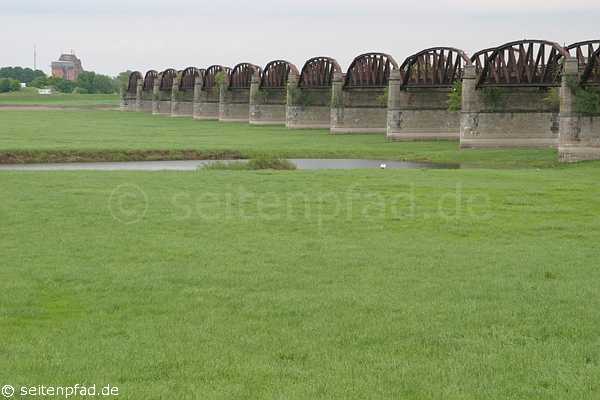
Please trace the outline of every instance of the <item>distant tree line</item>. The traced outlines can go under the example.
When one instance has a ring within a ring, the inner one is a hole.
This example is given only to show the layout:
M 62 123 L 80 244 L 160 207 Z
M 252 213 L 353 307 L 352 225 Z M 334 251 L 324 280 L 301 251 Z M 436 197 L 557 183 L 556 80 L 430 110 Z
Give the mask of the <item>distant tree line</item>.
M 92 71 L 85 71 L 80 73 L 76 81 L 70 81 L 60 78 L 45 75 L 44 71 L 18 67 L 4 67 L 0 69 L 0 93 L 13 91 L 17 91 L 21 89 L 20 83 L 26 83 L 28 87 L 44 88 L 51 87 L 60 92 L 65 93 L 98 94 L 107 94 L 118 93 L 120 89 L 126 87 L 129 75 L 129 71 L 121 73 L 115 78 L 106 75 L 98 74 Z
M 29 83 L 37 78 L 46 76 L 44 72 L 40 70 L 34 70 L 30 68 L 14 67 L 2 67 L 0 70 L 0 78 L 6 78 L 15 80 L 24 83 Z

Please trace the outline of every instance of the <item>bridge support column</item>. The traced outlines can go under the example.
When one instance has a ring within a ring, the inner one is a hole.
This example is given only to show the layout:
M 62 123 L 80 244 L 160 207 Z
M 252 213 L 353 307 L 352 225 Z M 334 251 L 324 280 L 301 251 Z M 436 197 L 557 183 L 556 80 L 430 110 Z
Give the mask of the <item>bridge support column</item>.
M 295 91 L 299 90 L 299 76 L 290 72 L 288 78 L 286 96 L 286 127 L 290 128 L 294 126 L 295 116 L 300 110 L 295 109 L 302 105 L 295 104 L 295 100 L 293 94 Z
M 253 75 L 251 79 L 250 91 L 249 96 L 249 121 L 251 124 L 254 119 L 260 118 L 259 89 L 260 91 L 260 76 Z
M 136 86 L 136 93 L 135 106 L 134 110 L 137 111 L 142 111 L 142 103 L 143 83 L 143 79 L 138 79 Z
M 387 132 L 386 137 L 391 138 L 393 134 L 401 129 L 401 124 L 402 114 L 400 106 L 401 90 L 401 72 L 398 70 L 394 70 L 390 72 L 389 81 L 388 92 L 387 115 Z
M 562 82 L 560 90 L 560 116 L 559 151 L 559 160 L 562 162 L 573 162 L 587 160 L 596 160 L 600 159 L 600 116 L 596 115 L 583 115 L 577 112 L 575 107 L 576 95 L 574 91 L 575 86 L 579 84 L 579 78 L 578 74 L 579 68 L 578 62 L 576 58 L 566 58 L 564 64 Z
M 220 120 L 224 119 L 226 114 L 227 108 L 228 98 L 229 78 L 229 74 L 226 74 L 225 78 L 223 82 L 219 88 L 219 108 L 218 115 Z
M 471 147 L 465 142 L 477 134 L 479 115 L 482 107 L 481 102 L 480 95 L 476 88 L 477 82 L 477 76 L 476 67 L 472 65 L 468 65 L 464 67 L 462 83 L 461 115 L 460 126 L 460 148 Z
M 152 114 L 154 115 L 158 115 L 159 113 L 160 91 L 160 79 L 155 79 L 153 88 L 152 107 Z
M 177 116 L 179 109 L 179 97 L 178 99 L 179 91 L 179 78 L 175 78 L 173 83 L 171 93 L 171 116 Z
M 193 119 L 198 119 L 200 115 L 201 111 L 201 99 L 203 83 L 203 78 L 201 77 L 196 77 L 195 80 L 194 85 L 193 108 Z
M 332 81 L 331 110 L 330 133 L 336 133 L 336 129 L 344 118 L 344 96 L 343 92 L 344 80 L 345 77 L 343 73 L 339 72 L 335 72 Z

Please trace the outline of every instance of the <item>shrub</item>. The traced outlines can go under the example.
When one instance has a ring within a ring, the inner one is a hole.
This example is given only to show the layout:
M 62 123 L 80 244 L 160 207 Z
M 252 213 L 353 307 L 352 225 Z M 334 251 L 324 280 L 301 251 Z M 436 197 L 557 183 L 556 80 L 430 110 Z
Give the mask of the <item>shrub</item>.
M 462 82 L 456 81 L 453 85 L 451 92 L 448 95 L 447 106 L 448 104 L 448 111 L 454 112 L 457 111 L 461 111 L 462 107 Z
M 300 106 L 304 107 L 317 104 L 317 100 L 314 94 L 307 91 L 303 90 L 298 87 L 288 88 L 288 93 L 291 98 L 292 105 Z
M 224 85 L 227 79 L 227 74 L 223 71 L 219 71 L 215 76 L 215 82 L 217 87 L 220 88 Z
M 376 99 L 379 105 L 383 107 L 387 107 L 388 101 L 388 90 L 387 86 L 384 90 L 383 94 L 377 97 Z
M 560 95 L 559 88 L 551 88 L 547 93 L 545 97 L 544 96 L 544 101 L 546 104 L 554 109 L 558 109 L 560 106 Z
M 296 168 L 295 164 L 294 164 L 288 160 L 274 157 L 261 156 L 254 159 L 251 159 L 248 163 L 248 168 L 252 170 L 270 169 L 281 170 L 295 170 Z
M 49 86 L 53 86 L 56 90 L 62 93 L 72 93 L 76 86 L 76 83 L 72 81 L 67 80 L 60 78 L 56 78 L 52 77 L 47 80 L 47 82 Z
M 21 89 L 20 82 L 16 80 L 9 78 L 4 78 L 0 79 L 0 93 L 4 93 L 9 92 L 18 91 Z
M 264 170 L 268 169 L 277 170 L 296 170 L 296 165 L 289 161 L 289 160 L 266 156 L 260 156 L 247 162 L 236 161 L 230 162 L 217 161 L 204 166 L 202 169 L 215 170 Z
M 269 93 L 268 90 L 264 89 L 259 89 L 256 91 L 255 98 L 256 102 L 259 104 L 263 104 L 267 103 L 269 97 Z
M 600 90 L 593 88 L 586 88 L 580 87 L 575 93 L 575 101 L 574 108 L 576 112 L 581 114 L 588 115 L 600 114 Z
M 502 104 L 505 91 L 503 88 L 497 87 L 488 87 L 482 89 L 483 100 L 487 107 L 488 107 L 493 111 L 498 110 Z

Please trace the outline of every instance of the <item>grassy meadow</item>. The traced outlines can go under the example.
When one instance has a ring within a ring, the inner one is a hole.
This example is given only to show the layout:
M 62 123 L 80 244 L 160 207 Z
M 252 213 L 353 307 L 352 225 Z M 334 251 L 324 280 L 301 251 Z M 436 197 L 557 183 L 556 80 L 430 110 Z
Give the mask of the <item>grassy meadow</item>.
M 25 88 L 19 91 L 7 93 L 0 93 L 0 110 L 2 106 L 20 106 L 24 107 L 31 106 L 42 106 L 64 108 L 86 108 L 111 107 L 118 107 L 120 102 L 119 95 L 115 94 L 75 94 L 55 93 L 51 95 L 39 95 L 36 88 Z
M 556 166 L 557 154 L 554 149 L 484 150 L 459 150 L 457 141 L 403 142 L 389 142 L 382 134 L 368 135 L 332 135 L 326 130 L 291 130 L 281 126 L 253 126 L 242 123 L 222 123 L 215 121 L 195 121 L 190 118 L 173 118 L 142 113 L 128 113 L 116 111 L 33 111 L 5 110 L 0 113 L 0 160 L 5 159 L 14 162 L 31 162 L 88 160 L 175 159 L 217 156 L 250 158 L 261 155 L 296 158 L 369 158 L 395 160 L 426 161 L 442 163 L 461 163 L 465 166 L 501 168 Z
M 109 153 L 116 157 L 150 149 L 180 155 L 187 150 L 303 157 L 353 157 L 462 163 L 468 168 L 452 170 L 372 170 L 270 171 L 208 169 L 191 172 L 48 172 L 0 171 L 0 385 L 116 385 L 124 399 L 461 399 L 596 399 L 600 397 L 600 299 L 597 295 L 600 279 L 600 162 L 557 166 L 553 150 L 459 150 L 456 142 L 390 143 L 380 135 L 331 136 L 324 131 L 294 131 L 283 128 L 214 123 L 108 111 L 0 111 L 0 153 L 34 157 Z

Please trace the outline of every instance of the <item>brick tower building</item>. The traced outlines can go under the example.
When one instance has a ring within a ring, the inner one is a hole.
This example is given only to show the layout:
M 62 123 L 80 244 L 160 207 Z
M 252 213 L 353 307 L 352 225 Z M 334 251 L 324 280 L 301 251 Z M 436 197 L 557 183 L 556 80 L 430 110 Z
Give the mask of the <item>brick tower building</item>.
M 77 58 L 75 54 L 62 54 L 58 61 L 54 61 L 51 66 L 52 70 L 52 76 L 62 78 L 71 81 L 75 81 L 80 73 L 83 71 L 81 60 Z

